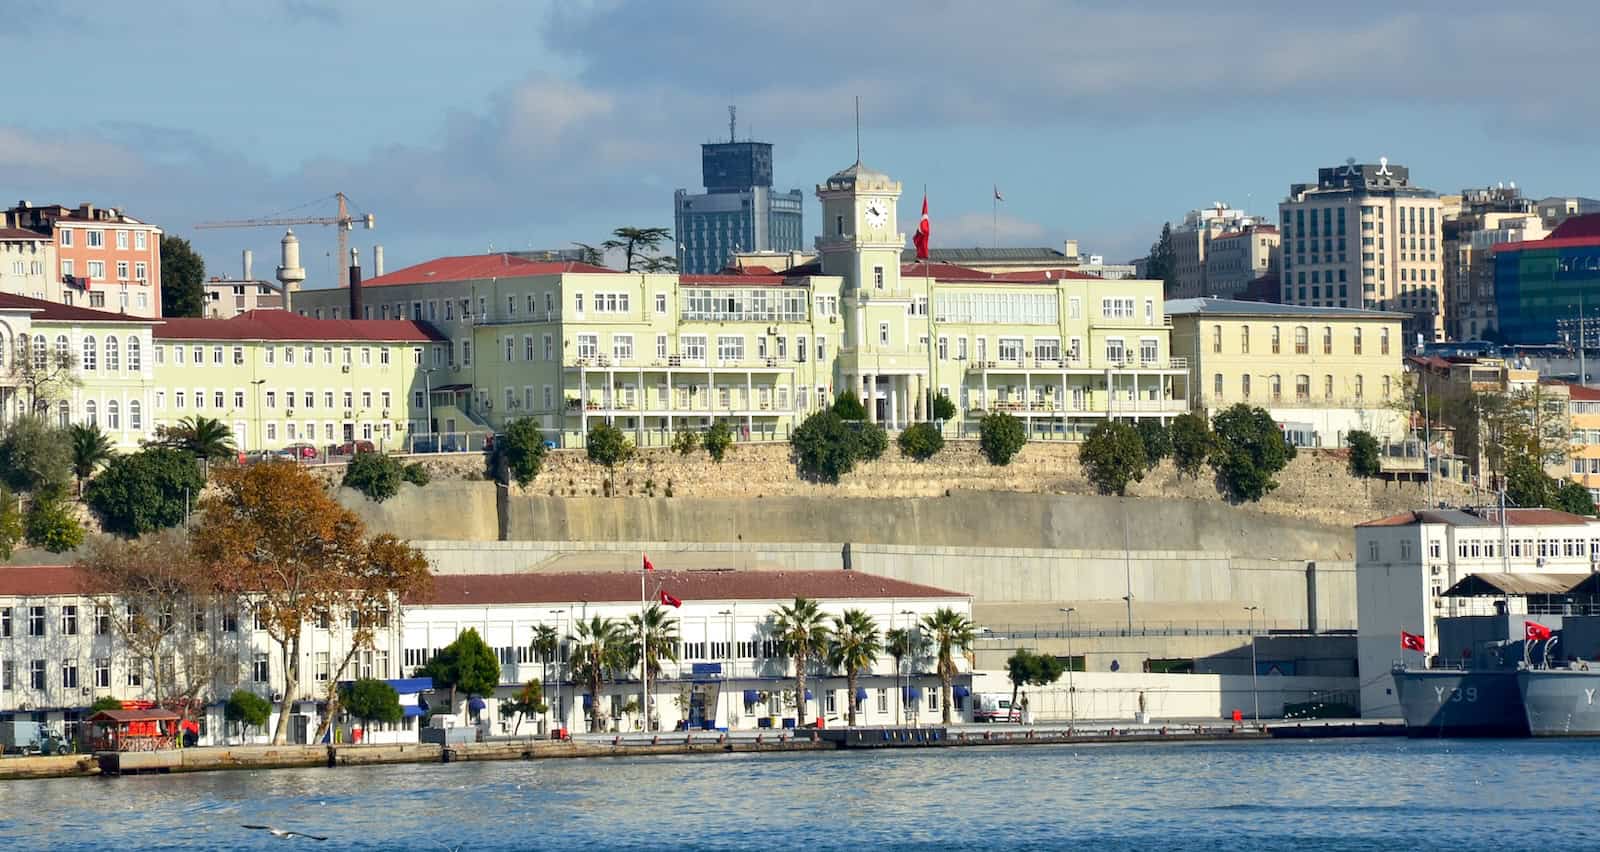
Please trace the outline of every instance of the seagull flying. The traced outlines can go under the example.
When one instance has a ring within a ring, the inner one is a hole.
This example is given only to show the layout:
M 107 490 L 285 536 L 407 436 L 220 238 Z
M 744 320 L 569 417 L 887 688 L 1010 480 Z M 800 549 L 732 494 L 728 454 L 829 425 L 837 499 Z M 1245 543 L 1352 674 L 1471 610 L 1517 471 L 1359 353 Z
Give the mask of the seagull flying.
M 295 831 L 282 829 L 265 825 L 251 825 L 247 824 L 240 827 L 253 830 L 264 830 L 270 832 L 273 836 L 281 838 L 290 838 L 301 837 L 316 841 L 325 841 L 329 839 L 328 837 L 311 835 Z

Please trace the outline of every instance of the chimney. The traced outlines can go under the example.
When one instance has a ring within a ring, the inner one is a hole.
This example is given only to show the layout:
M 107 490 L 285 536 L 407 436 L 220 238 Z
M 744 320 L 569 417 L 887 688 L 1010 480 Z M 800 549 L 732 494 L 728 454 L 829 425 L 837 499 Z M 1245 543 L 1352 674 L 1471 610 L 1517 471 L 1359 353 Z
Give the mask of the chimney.
M 373 251 L 374 277 L 381 277 L 384 273 L 384 258 L 383 247 L 380 245 L 375 245 Z
M 359 250 L 355 248 L 350 248 L 350 265 L 348 270 L 349 282 L 349 318 L 354 319 L 362 319 L 362 313 L 361 270 L 359 264 Z
M 95 214 L 95 207 L 90 203 L 85 202 L 80 204 L 77 212 L 81 218 L 92 220 Z
M 245 249 L 242 253 L 242 280 L 247 281 L 253 280 L 252 270 L 253 268 L 253 254 L 251 250 Z

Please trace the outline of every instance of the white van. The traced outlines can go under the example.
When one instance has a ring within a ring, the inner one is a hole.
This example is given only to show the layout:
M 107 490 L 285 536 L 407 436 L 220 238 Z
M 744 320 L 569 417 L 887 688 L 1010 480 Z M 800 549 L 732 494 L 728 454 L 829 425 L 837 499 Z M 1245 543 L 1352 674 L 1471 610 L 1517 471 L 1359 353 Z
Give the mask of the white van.
M 1012 706 L 1010 693 L 979 693 L 974 696 L 973 707 L 973 718 L 975 722 L 999 722 L 1020 723 L 1022 719 L 1020 709 Z

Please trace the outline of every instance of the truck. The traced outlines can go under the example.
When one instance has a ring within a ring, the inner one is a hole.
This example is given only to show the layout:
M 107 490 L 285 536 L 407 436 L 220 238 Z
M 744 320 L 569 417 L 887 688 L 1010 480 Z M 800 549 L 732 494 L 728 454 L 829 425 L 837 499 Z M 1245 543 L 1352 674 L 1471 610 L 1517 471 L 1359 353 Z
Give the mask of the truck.
M 0 722 L 0 752 L 7 754 L 33 755 L 48 754 L 67 754 L 70 750 L 70 745 L 45 725 L 34 721 L 13 720 Z
M 973 698 L 973 721 L 978 722 L 999 722 L 1020 723 L 1022 719 L 1020 708 L 1012 706 L 1010 693 L 978 693 Z

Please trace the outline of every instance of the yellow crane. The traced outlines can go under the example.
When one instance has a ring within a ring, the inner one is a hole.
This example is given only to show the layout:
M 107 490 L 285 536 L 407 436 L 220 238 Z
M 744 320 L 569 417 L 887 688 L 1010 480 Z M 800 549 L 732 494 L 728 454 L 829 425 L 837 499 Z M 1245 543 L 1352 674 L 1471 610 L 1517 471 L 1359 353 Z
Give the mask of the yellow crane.
M 375 219 L 372 213 L 355 216 L 350 215 L 347 196 L 340 192 L 334 194 L 337 201 L 337 215 L 330 217 L 261 218 L 204 222 L 196 225 L 196 229 L 215 229 L 290 226 L 301 224 L 333 225 L 338 227 L 338 253 L 335 265 L 338 270 L 339 283 L 341 287 L 348 287 L 348 235 L 358 221 L 368 230 L 375 228 Z

